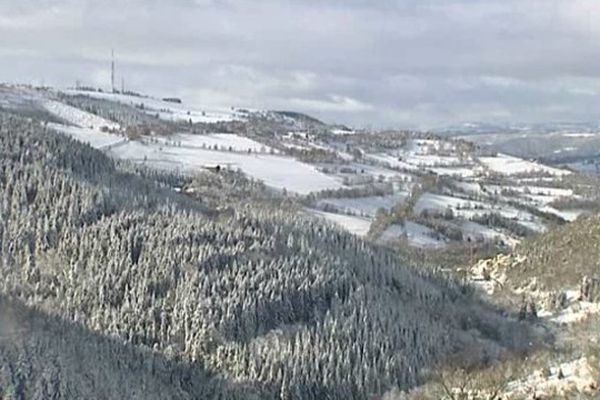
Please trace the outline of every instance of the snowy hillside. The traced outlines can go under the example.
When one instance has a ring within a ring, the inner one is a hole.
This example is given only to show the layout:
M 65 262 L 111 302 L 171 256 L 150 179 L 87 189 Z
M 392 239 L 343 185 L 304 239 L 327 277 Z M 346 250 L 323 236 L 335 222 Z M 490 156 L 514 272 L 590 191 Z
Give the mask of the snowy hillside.
M 49 123 L 48 127 L 52 129 L 63 133 L 81 142 L 90 144 L 93 147 L 99 149 L 103 149 L 125 142 L 127 139 L 121 136 L 114 134 L 103 132 L 96 129 L 85 127 L 74 126 L 55 123 Z
M 341 183 L 333 177 L 328 176 L 318 171 L 315 167 L 288 157 L 268 154 L 213 150 L 191 147 L 180 146 L 176 144 L 153 141 L 145 138 L 137 141 L 129 141 L 118 146 L 108 149 L 108 153 L 118 158 L 136 161 L 142 164 L 175 171 L 190 172 L 198 171 L 205 168 L 218 166 L 235 170 L 239 169 L 249 176 L 262 181 L 271 187 L 278 189 L 285 189 L 291 192 L 302 194 L 328 189 L 335 189 L 341 187 Z
M 399 255 L 304 214 L 293 200 L 284 196 L 263 201 L 263 188 L 235 173 L 201 171 L 192 178 L 112 161 L 105 153 L 47 129 L 46 122 L 0 111 L 0 247 L 2 254 L 0 289 L 0 398 L 211 399 L 246 400 L 271 399 L 349 399 L 348 387 L 356 400 L 383 396 L 388 389 L 410 389 L 424 380 L 421 372 L 467 350 L 477 362 L 490 359 L 482 345 L 515 352 L 529 343 L 529 330 L 480 302 L 466 288 L 436 272 L 413 268 Z M 220 199 L 214 205 L 206 199 L 212 195 Z M 129 140 L 139 146 L 148 146 L 143 141 Z
M 238 110 L 231 108 L 209 106 L 203 107 L 198 107 L 185 104 L 180 104 L 155 98 L 143 96 L 136 96 L 124 94 L 101 92 L 78 90 L 67 90 L 66 93 L 73 95 L 83 95 L 95 98 L 113 101 L 133 106 L 151 115 L 157 115 L 162 119 L 170 121 L 180 121 L 196 123 L 210 123 L 226 121 L 242 120 L 247 117 L 247 111 Z
M 528 161 L 504 154 L 499 154 L 494 157 L 482 157 L 479 159 L 485 167 L 489 169 L 490 171 L 506 175 L 522 174 L 529 173 L 545 173 L 557 176 L 566 175 L 570 173 L 569 171 L 550 167 L 534 162 Z
M 191 107 L 176 100 L 166 101 L 146 96 L 83 90 L 40 90 L 24 87 L 1 86 L 0 103 L 17 111 L 47 115 L 50 128 L 87 143 L 118 159 L 130 160 L 149 167 L 192 175 L 197 172 L 216 167 L 239 171 L 277 191 L 295 196 L 311 211 L 359 235 L 373 235 L 372 239 L 424 247 L 442 247 L 454 242 L 493 246 L 512 247 L 526 237 L 543 232 L 549 224 L 571 221 L 588 211 L 595 198 L 592 184 L 575 184 L 578 178 L 572 171 L 545 165 L 539 162 L 482 150 L 468 140 L 438 137 L 417 132 L 393 131 L 370 132 L 338 126 L 329 127 L 320 121 L 300 113 L 285 111 L 252 111 L 213 107 Z M 225 131 L 210 131 L 215 125 Z
M 175 145 L 179 147 L 202 149 L 208 149 L 226 151 L 231 151 L 253 153 L 266 153 L 273 154 L 277 151 L 263 144 L 249 138 L 234 134 L 229 134 L 216 133 L 212 134 L 195 135 L 185 134 L 177 134 L 166 137 L 158 137 L 154 139 L 160 143 Z
M 50 100 L 45 100 L 43 103 L 44 108 L 49 112 L 59 118 L 66 121 L 68 123 L 81 128 L 88 128 L 92 130 L 99 130 L 103 128 L 110 130 L 119 130 L 120 128 L 119 124 L 105 119 L 98 116 L 67 105 L 58 101 Z

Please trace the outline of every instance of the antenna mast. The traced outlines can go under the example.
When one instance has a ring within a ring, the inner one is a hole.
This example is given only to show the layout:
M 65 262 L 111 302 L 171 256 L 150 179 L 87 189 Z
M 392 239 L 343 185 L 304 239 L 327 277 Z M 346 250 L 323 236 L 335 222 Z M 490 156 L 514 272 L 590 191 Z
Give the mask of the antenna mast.
M 112 50 L 111 69 L 111 87 L 113 94 L 115 91 L 115 70 L 114 53 L 114 49 Z

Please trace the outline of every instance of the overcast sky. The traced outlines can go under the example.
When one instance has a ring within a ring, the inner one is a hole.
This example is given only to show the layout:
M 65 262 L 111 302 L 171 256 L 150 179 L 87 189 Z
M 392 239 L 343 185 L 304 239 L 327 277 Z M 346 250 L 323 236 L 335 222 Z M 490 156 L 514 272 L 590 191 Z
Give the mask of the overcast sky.
M 357 126 L 429 128 L 469 121 L 501 122 L 599 121 L 600 101 L 600 0 L 287 0 L 0 0 L 0 81 L 69 86 L 76 81 L 109 88 L 111 47 L 117 55 L 117 77 L 123 77 L 129 89 L 160 96 L 181 96 L 187 103 L 304 111 L 330 122 L 341 122 Z

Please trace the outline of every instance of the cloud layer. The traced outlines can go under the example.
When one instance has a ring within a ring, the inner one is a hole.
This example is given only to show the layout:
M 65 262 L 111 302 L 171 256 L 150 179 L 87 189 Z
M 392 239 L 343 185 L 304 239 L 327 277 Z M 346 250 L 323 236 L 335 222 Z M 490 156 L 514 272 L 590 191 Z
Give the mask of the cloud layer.
M 0 0 L 0 80 L 66 86 L 79 81 L 107 87 L 109 83 L 109 61 L 111 47 L 117 53 L 118 71 L 131 89 L 162 95 L 177 95 L 192 103 L 305 111 L 327 120 L 363 126 L 428 128 L 467 121 L 491 121 L 538 122 L 563 120 L 596 121 L 600 94 L 600 2 L 593 0 L 345 0 L 171 0 L 167 2 L 155 0 Z

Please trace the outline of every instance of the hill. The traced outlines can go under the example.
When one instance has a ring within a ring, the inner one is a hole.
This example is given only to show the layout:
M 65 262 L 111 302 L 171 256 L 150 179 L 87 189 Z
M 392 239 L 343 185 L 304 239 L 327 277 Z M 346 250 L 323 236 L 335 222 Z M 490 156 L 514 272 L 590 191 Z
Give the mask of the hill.
M 526 357 L 508 358 L 492 364 L 487 368 L 463 369 L 447 369 L 437 375 L 437 379 L 412 391 L 410 395 L 390 394 L 389 399 L 458 398 L 549 399 L 567 398 L 588 399 L 600 399 L 600 342 L 597 337 L 600 327 L 600 269 L 598 264 L 600 231 L 600 215 L 581 217 L 569 224 L 554 227 L 547 232 L 525 241 L 508 254 L 502 254 L 480 260 L 469 268 L 456 270 L 462 277 L 481 292 L 492 303 L 500 304 L 507 309 L 518 310 L 519 319 L 529 320 L 536 329 L 549 337 L 548 346 L 542 346 Z
M 117 162 L 99 151 L 46 128 L 40 121 L 0 112 L 0 294 L 55 321 L 58 326 L 75 326 L 74 341 L 96 335 L 89 345 L 112 337 L 124 343 L 129 350 L 162 358 L 187 372 L 177 373 L 170 381 L 141 387 L 144 393 L 157 388 L 169 394 L 199 374 L 218 377 L 234 387 L 243 386 L 263 399 L 367 399 L 381 394 L 393 387 L 407 388 L 420 383 L 435 364 L 454 357 L 471 363 L 489 359 L 504 350 L 525 350 L 531 342 L 527 324 L 506 319 L 476 298 L 468 288 L 434 273 L 412 267 L 391 251 L 374 246 L 354 236 L 283 207 L 257 205 L 251 198 L 228 202 L 227 196 L 207 201 L 178 193 L 192 182 L 187 177 L 140 168 L 126 162 Z M 44 385 L 52 396 L 61 393 L 87 393 L 105 382 L 102 376 L 92 372 L 88 392 L 82 390 L 69 352 L 63 355 L 63 342 L 49 337 L 42 347 L 37 329 L 27 331 L 23 342 L 0 341 L 0 353 L 13 366 L 22 357 L 28 371 L 21 373 L 31 382 L 44 382 L 46 355 L 61 360 L 51 368 L 54 385 Z M 154 377 L 144 369 L 135 374 L 129 363 L 149 358 L 124 351 L 122 355 L 109 344 L 107 365 L 122 365 L 106 380 L 120 377 L 135 386 Z M 23 384 L 10 373 L 0 375 L 0 389 L 23 392 Z M 186 385 L 186 397 L 205 398 L 209 386 Z M 217 391 L 213 398 L 248 398 L 248 393 L 222 395 Z M 123 392 L 105 392 L 107 397 L 118 398 Z
M 576 220 L 568 224 L 554 227 L 543 234 L 530 238 L 519 245 L 510 254 L 501 254 L 493 258 L 481 260 L 475 268 L 481 276 L 483 270 L 489 278 L 501 278 L 501 282 L 489 283 L 492 287 L 500 283 L 508 289 L 524 290 L 523 288 L 544 292 L 558 292 L 578 289 L 587 281 L 600 288 L 600 285 L 593 282 L 600 280 L 600 214 L 580 217 Z
M 0 392 L 4 398 L 17 399 L 81 398 L 130 399 L 216 399 L 242 398 L 259 399 L 250 387 L 233 384 L 205 370 L 199 365 L 191 365 L 185 362 L 169 360 L 159 352 L 133 346 L 116 338 L 107 337 L 91 331 L 71 322 L 52 317 L 16 302 L 0 297 Z
M 89 144 L 115 159 L 131 161 L 143 167 L 193 175 L 207 168 L 220 168 L 242 172 L 247 178 L 264 182 L 266 191 L 296 198 L 306 212 L 375 242 L 403 249 L 408 247 L 440 250 L 458 248 L 464 253 L 474 251 L 485 253 L 509 250 L 524 239 L 543 232 L 551 225 L 565 223 L 598 208 L 598 179 L 568 170 L 484 149 L 463 139 L 439 137 L 430 133 L 392 130 L 374 131 L 325 124 L 310 116 L 292 111 L 261 111 L 227 107 L 204 107 L 172 102 L 135 93 L 109 93 L 89 88 L 61 90 L 23 86 L 0 85 L 0 107 L 47 122 L 48 127 Z
M 512 276 L 515 281 L 535 276 L 539 282 L 549 289 L 560 287 L 577 286 L 585 276 L 592 277 L 600 277 L 600 214 L 582 217 L 571 223 L 551 230 L 545 234 L 525 242 L 517 249 L 517 253 L 525 258 Z

